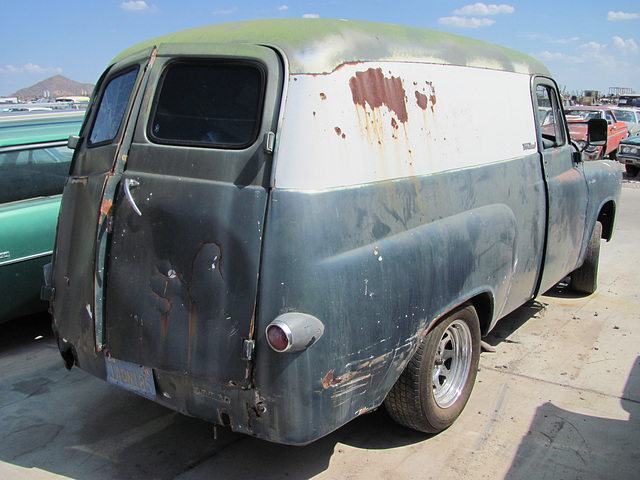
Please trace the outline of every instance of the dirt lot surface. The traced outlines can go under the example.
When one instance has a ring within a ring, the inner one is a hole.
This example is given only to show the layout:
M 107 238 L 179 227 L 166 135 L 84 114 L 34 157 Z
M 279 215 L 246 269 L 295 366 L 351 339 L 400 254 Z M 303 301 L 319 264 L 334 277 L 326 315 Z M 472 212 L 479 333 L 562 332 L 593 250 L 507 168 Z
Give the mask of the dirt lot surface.
M 80 480 L 119 479 L 366 479 L 633 479 L 640 478 L 640 270 L 638 257 L 640 230 L 640 180 L 625 180 L 615 238 L 601 247 L 599 289 L 593 296 L 577 297 L 561 284 L 502 320 L 486 340 L 496 351 L 481 355 L 481 368 L 471 400 L 456 425 L 434 437 L 396 426 L 382 409 L 359 419 L 305 448 L 276 445 L 218 428 L 215 438 L 213 425 L 174 413 L 147 400 L 103 382 L 76 368 L 67 373 L 57 352 L 46 314 L 0 326 L 0 479 L 37 479 L 70 478 Z

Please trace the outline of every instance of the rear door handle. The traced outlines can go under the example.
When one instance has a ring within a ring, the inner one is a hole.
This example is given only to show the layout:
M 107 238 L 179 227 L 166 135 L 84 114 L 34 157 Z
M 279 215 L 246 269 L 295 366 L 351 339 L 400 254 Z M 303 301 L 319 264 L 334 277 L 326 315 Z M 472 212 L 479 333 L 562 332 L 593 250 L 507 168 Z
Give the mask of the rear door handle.
M 131 189 L 139 186 L 139 182 L 133 179 L 127 178 L 124 186 L 125 194 L 130 204 L 136 213 L 140 216 L 142 216 L 141 212 L 137 206 L 131 194 Z

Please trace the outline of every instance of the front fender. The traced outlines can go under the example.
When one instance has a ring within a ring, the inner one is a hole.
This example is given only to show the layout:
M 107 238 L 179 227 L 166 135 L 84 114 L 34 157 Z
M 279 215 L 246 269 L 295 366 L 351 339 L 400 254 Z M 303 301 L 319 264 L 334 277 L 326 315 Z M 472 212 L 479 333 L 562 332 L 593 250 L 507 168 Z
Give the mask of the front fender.
M 587 206 L 585 225 L 585 234 L 581 245 L 580 264 L 584 261 L 588 243 L 596 221 L 600 221 L 603 225 L 603 236 L 608 242 L 612 238 L 615 228 L 615 222 L 617 207 L 620 200 L 622 184 L 622 170 L 619 162 L 608 160 L 592 162 L 585 162 L 583 166 L 585 178 L 588 186 L 588 192 L 589 198 Z

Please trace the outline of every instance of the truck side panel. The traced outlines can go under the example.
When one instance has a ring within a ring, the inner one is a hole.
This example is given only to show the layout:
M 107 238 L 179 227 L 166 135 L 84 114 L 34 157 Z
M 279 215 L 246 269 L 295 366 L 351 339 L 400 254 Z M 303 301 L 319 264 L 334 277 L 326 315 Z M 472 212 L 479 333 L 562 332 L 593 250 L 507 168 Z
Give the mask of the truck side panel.
M 531 206 L 544 204 L 544 191 L 536 154 L 506 162 L 458 171 L 320 192 L 276 190 L 273 194 L 266 226 L 261 275 L 255 373 L 257 392 L 264 398 L 267 412 L 251 425 L 255 434 L 281 437 L 286 442 L 303 443 L 322 430 L 323 435 L 365 410 L 379 405 L 414 352 L 422 335 L 435 319 L 458 304 L 480 293 L 491 297 L 495 319 L 532 297 L 542 257 L 545 211 Z M 307 350 L 294 354 L 279 354 L 270 349 L 264 337 L 265 326 L 278 315 L 291 310 L 315 316 L 325 324 L 324 336 Z M 514 183 L 511 195 L 495 187 Z M 492 319 L 485 319 L 484 328 L 488 329 Z

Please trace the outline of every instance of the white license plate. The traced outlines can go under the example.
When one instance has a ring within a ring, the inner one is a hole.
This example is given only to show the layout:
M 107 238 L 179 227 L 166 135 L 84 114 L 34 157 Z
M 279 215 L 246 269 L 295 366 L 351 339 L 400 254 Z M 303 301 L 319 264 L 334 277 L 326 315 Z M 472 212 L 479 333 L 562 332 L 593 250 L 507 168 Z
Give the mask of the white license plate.
M 155 400 L 156 396 L 156 392 L 152 369 L 151 368 L 112 358 L 106 358 L 107 381 L 112 384 L 122 387 L 150 399 Z

